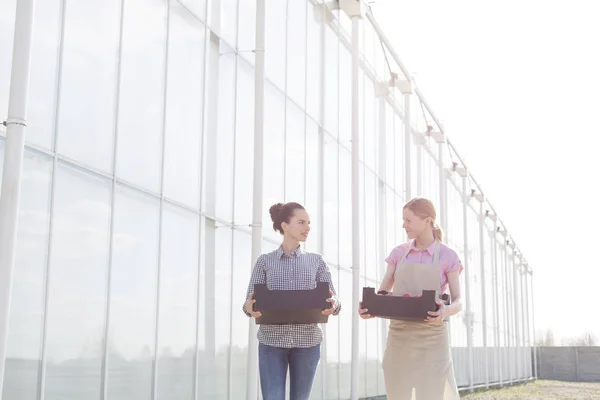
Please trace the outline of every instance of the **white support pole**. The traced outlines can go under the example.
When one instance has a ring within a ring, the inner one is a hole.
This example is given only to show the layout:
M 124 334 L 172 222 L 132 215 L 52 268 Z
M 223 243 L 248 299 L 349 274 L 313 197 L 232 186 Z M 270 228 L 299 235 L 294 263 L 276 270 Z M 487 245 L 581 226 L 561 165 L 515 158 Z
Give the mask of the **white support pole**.
M 499 270 L 498 263 L 498 253 L 497 230 L 498 226 L 496 221 L 494 221 L 492 236 L 493 252 L 494 285 L 495 307 L 495 316 L 496 326 L 495 335 L 496 355 L 497 353 L 496 362 L 498 371 L 499 383 L 502 387 L 503 381 L 502 355 L 502 350 L 500 346 L 500 305 L 499 275 L 498 270 Z
M 263 194 L 264 136 L 264 97 L 265 75 L 265 24 L 266 0 L 256 0 L 255 66 L 254 121 L 254 154 L 253 177 L 253 205 L 252 226 L 252 264 L 251 268 L 262 252 L 262 228 Z M 247 368 L 248 376 L 246 383 L 246 400 L 255 400 L 258 395 L 258 343 L 256 335 L 257 331 L 255 320 L 249 319 L 248 356 Z
M 473 355 L 473 320 L 471 308 L 470 281 L 469 257 L 468 234 L 468 221 L 467 217 L 469 196 L 467 194 L 467 181 L 468 177 L 466 175 L 462 177 L 462 187 L 463 213 L 464 248 L 464 258 L 463 262 L 465 267 L 465 293 L 466 315 L 465 319 L 467 334 L 468 358 L 468 386 L 471 391 L 474 383 L 474 377 L 473 364 L 474 360 Z
M 513 362 L 515 372 L 516 376 L 516 379 L 520 379 L 520 337 L 519 332 L 520 328 L 519 319 L 519 296 L 520 288 L 518 284 L 517 269 L 519 264 L 514 249 L 513 252 L 513 261 L 511 271 L 512 271 L 514 292 L 513 298 L 514 312 L 514 326 L 515 352 L 515 356 Z
M 511 346 L 511 335 L 510 306 L 510 285 L 508 271 L 509 270 L 508 263 L 508 247 L 507 242 L 506 235 L 504 235 L 504 268 L 503 275 L 504 273 L 505 293 L 505 302 L 504 306 L 506 326 L 505 327 L 505 335 L 507 347 L 506 365 L 508 372 L 507 381 L 510 382 L 512 381 L 512 372 L 510 367 L 512 359 Z
M 318 214 L 317 227 L 319 240 L 318 245 L 318 252 L 323 255 L 324 247 L 324 211 L 325 207 L 324 194 L 324 188 L 325 180 L 323 172 L 324 168 L 325 140 L 325 132 L 323 128 L 325 119 L 325 104 L 324 100 L 326 95 L 325 75 L 326 67 L 326 54 L 325 39 L 327 27 L 326 22 L 327 5 L 318 3 L 313 5 L 315 12 L 315 17 L 319 23 L 319 98 L 322 99 L 319 106 L 318 145 L 318 176 Z M 328 330 L 327 324 L 322 324 L 323 338 L 321 362 L 321 390 L 322 398 L 326 398 L 328 374 Z M 309 8 L 313 3 L 308 3 Z
M 525 325 L 526 329 L 527 347 L 527 351 L 528 373 L 527 377 L 532 379 L 533 375 L 533 371 L 532 352 L 533 346 L 531 340 L 532 339 L 531 330 L 530 307 L 531 303 L 529 295 L 529 280 L 528 267 L 526 267 L 523 272 L 524 285 L 526 304 L 526 321 Z
M 527 367 L 529 363 L 527 356 L 527 348 L 529 345 L 529 340 L 527 337 L 527 299 L 525 296 L 525 277 L 524 270 L 525 266 L 521 264 L 521 268 L 519 268 L 519 279 L 521 291 L 521 345 L 522 343 L 521 352 L 521 378 L 529 378 L 529 374 L 527 372 Z
M 478 200 L 480 201 L 479 214 L 479 239 L 480 257 L 481 279 L 482 310 L 483 347 L 484 355 L 485 383 L 486 388 L 489 388 L 489 358 L 487 342 L 487 306 L 486 291 L 485 254 L 484 230 L 485 224 L 485 217 L 483 201 L 483 196 Z
M 448 231 L 447 226 L 448 217 L 447 192 L 447 172 L 445 168 L 444 150 L 446 143 L 438 143 L 439 155 L 439 181 L 440 197 L 439 201 L 440 213 L 440 226 L 445 235 L 446 235 Z M 449 332 L 451 332 L 451 328 L 453 323 L 450 319 L 447 323 Z M 448 337 L 450 347 L 452 347 L 452 335 L 449 335 L 449 339 Z
M 508 307 L 508 313 L 510 320 L 510 328 L 509 332 L 511 345 L 510 350 L 510 379 L 514 382 L 516 378 L 516 374 L 515 367 L 516 363 L 515 359 L 516 354 L 515 349 L 516 349 L 515 326 L 515 294 L 514 269 L 514 263 L 515 255 L 514 251 L 511 251 L 511 255 L 508 259 L 506 266 L 506 271 L 508 278 L 508 285 L 510 286 L 509 293 L 510 293 Z M 509 246 L 507 246 L 506 252 L 508 253 Z
M 2 190 L 0 200 L 0 398 L 3 388 L 7 350 L 10 310 L 16 247 L 22 169 L 24 153 L 24 145 L 26 129 L 27 104 L 29 91 L 34 8 L 35 0 L 18 0 L 16 8 L 15 25 L 8 113 L 2 183 Z
M 378 85 L 377 90 L 378 99 L 379 129 L 379 140 L 378 153 L 379 157 L 378 168 L 378 174 L 379 178 L 378 183 L 378 234 L 379 252 L 381 263 L 380 281 L 382 280 L 386 270 L 386 265 L 384 261 L 386 257 L 387 247 L 386 216 L 387 212 L 386 201 L 386 183 L 387 178 L 386 171 L 386 147 L 387 124 L 386 115 L 386 99 L 388 92 L 387 84 L 383 83 Z M 387 333 L 387 320 L 383 318 L 379 318 L 381 344 L 386 343 Z
M 439 178 L 440 200 L 439 198 L 440 206 L 440 221 L 441 229 L 445 232 L 447 232 L 447 194 L 447 183 L 446 170 L 444 166 L 444 149 L 445 143 L 438 143 L 439 165 Z
M 352 294 L 353 304 L 358 304 L 360 300 L 360 253 L 359 249 L 360 243 L 360 222 L 358 217 L 360 213 L 359 193 L 360 195 L 359 180 L 359 66 L 360 57 L 359 42 L 359 31 L 360 16 L 354 15 L 352 18 L 352 66 L 351 70 L 352 76 L 351 88 L 352 92 L 352 117 L 351 115 L 352 129 L 352 166 L 351 170 L 352 176 L 352 222 L 352 266 L 353 288 Z M 351 400 L 357 400 L 359 396 L 359 389 L 358 385 L 359 377 L 359 363 L 360 359 L 359 348 L 359 318 L 358 313 L 352 312 L 352 346 L 351 377 Z
M 533 341 L 534 368 L 534 378 L 538 380 L 538 369 L 537 354 L 538 356 L 536 339 L 535 320 L 535 305 L 533 272 L 532 271 L 529 273 L 530 279 L 531 292 L 532 308 L 531 306 L 532 314 L 532 320 L 531 318 L 532 323 Z
M 406 194 L 405 201 L 408 201 L 412 199 L 412 195 L 411 162 L 411 126 L 410 107 L 411 95 L 407 92 L 404 96 L 404 121 L 403 119 L 404 128 L 405 144 L 404 142 L 405 150 L 404 154 L 405 160 L 405 192 Z
M 416 159 L 417 173 L 416 192 L 416 196 L 424 196 L 423 191 L 423 170 L 422 166 L 423 162 L 423 143 L 418 143 L 416 147 Z

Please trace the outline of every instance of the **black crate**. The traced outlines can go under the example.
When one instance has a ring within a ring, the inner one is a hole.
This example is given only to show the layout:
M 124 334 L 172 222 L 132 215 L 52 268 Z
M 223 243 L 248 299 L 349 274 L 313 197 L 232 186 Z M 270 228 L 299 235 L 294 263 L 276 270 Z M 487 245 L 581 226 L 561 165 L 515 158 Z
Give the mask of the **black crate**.
M 256 301 L 254 304 L 254 310 L 262 312 L 262 316 L 256 319 L 256 324 L 299 324 L 326 323 L 329 317 L 320 312 L 332 306 L 327 300 L 330 296 L 329 289 L 329 284 L 325 282 L 319 282 L 314 290 L 269 290 L 265 284 L 254 284 L 254 297 Z
M 391 319 L 412 320 L 424 320 L 429 316 L 428 311 L 437 311 L 436 296 L 435 290 L 423 290 L 421 297 L 382 296 L 375 293 L 375 288 L 369 287 L 363 287 L 362 308 L 368 309 L 367 314 L 379 317 Z M 444 294 L 441 299 L 445 304 L 449 304 L 449 299 L 448 295 Z

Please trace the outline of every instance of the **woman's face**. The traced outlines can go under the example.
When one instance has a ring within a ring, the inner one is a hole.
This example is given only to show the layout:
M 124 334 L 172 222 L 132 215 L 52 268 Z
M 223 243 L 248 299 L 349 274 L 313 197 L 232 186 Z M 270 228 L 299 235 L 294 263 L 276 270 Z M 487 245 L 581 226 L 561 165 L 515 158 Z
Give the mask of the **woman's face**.
M 305 210 L 300 209 L 296 209 L 293 214 L 291 218 L 289 223 L 283 222 L 282 227 L 286 236 L 296 241 L 301 242 L 305 242 L 310 231 L 310 218 L 308 214 Z
M 418 237 L 430 227 L 431 227 L 432 220 L 430 217 L 422 218 L 416 215 L 409 209 L 405 208 L 403 211 L 403 226 L 409 239 L 414 239 Z

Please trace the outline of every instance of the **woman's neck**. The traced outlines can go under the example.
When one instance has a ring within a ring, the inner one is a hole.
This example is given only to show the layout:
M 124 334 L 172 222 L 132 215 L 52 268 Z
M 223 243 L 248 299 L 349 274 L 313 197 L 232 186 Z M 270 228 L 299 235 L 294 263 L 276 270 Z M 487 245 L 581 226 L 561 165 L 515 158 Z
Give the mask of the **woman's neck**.
M 424 249 L 429 247 L 435 240 L 435 238 L 432 231 L 427 231 L 422 234 L 418 237 L 416 238 L 415 242 L 415 246 L 420 249 Z
M 295 251 L 299 246 L 299 241 L 291 239 L 285 238 L 282 244 L 282 247 L 285 254 L 289 255 Z

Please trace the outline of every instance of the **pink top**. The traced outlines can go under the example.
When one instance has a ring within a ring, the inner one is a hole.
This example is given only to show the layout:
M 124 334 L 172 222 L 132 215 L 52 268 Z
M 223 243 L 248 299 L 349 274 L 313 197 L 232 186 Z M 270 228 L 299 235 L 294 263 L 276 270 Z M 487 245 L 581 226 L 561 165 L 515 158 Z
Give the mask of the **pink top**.
M 408 248 L 409 253 L 403 263 L 412 263 L 429 264 L 433 263 L 436 240 L 427 249 L 419 249 L 415 247 L 415 240 L 395 247 L 385 261 L 396 266 L 398 262 L 402 257 Z M 440 282 L 442 294 L 446 291 L 448 283 L 447 274 L 458 269 L 459 275 L 463 269 L 462 263 L 457 253 L 446 245 L 440 242 L 440 252 L 439 256 L 440 272 Z

